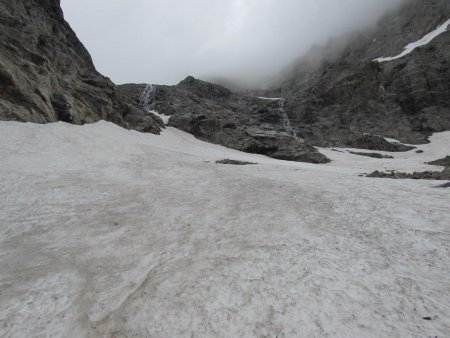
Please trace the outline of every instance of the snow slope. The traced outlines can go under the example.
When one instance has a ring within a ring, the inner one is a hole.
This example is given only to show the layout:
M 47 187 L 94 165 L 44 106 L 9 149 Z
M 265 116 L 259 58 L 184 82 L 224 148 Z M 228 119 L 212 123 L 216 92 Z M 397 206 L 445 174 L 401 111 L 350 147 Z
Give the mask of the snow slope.
M 390 61 L 401 58 L 409 54 L 417 48 L 423 46 L 427 45 L 429 43 L 435 38 L 441 34 L 447 31 L 447 29 L 450 24 L 450 19 L 446 21 L 446 22 L 439 26 L 433 31 L 424 36 L 423 38 L 415 42 L 409 44 L 404 48 L 403 52 L 395 56 L 391 57 L 383 57 L 373 60 L 380 63 Z
M 448 153 L 450 132 L 435 135 L 423 154 L 408 152 L 393 160 L 379 160 L 327 150 L 322 150 L 336 161 L 326 166 L 279 161 L 261 156 L 246 154 L 203 142 L 170 127 L 159 136 L 128 131 L 106 122 L 76 127 L 63 123 L 40 125 L 0 121 L 0 337 L 421 337 L 445 337 L 450 331 L 450 195 L 448 189 L 436 189 L 437 182 L 363 178 L 356 174 L 383 167 L 428 168 L 422 161 L 436 159 Z M 260 164 L 248 166 L 217 165 L 213 161 L 224 158 L 252 161 Z

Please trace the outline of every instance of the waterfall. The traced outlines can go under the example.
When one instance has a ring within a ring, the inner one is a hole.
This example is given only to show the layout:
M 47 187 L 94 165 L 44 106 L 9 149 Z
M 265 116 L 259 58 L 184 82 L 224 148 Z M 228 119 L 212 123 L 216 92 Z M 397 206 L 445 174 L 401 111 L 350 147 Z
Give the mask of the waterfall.
M 152 112 L 151 105 L 151 101 L 153 101 L 153 99 L 155 91 L 155 86 L 151 85 L 146 85 L 146 86 L 142 92 L 139 97 L 139 102 L 140 104 L 147 113 L 151 113 Z
M 292 136 L 297 137 L 297 134 L 294 128 L 293 129 L 290 123 L 290 120 L 286 112 L 285 105 L 286 102 L 285 99 L 280 99 L 279 102 L 279 110 L 283 118 L 283 125 L 285 130 L 292 135 Z

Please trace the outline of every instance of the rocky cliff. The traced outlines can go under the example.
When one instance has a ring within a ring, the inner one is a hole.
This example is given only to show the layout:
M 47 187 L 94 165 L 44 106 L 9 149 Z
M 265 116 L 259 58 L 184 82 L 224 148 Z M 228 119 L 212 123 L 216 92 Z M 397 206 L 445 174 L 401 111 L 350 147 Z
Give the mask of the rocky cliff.
M 418 41 L 441 25 L 447 25 L 450 18 L 450 2 L 446 0 L 411 0 L 397 11 L 391 13 L 381 20 L 376 28 L 363 32 L 356 33 L 343 39 L 332 40 L 325 48 L 316 48 L 289 68 L 284 80 L 278 87 L 272 90 L 272 94 L 281 95 L 287 98 L 286 111 L 298 135 L 317 145 L 326 146 L 343 146 L 347 145 L 367 147 L 359 141 L 365 134 L 380 135 L 397 139 L 410 143 L 423 143 L 431 133 L 450 129 L 450 32 L 446 31 L 403 57 L 390 60 L 376 60 L 382 57 L 399 55 L 408 44 Z
M 116 91 L 116 86 L 107 78 L 97 72 L 89 54 L 65 20 L 58 0 L 0 0 L 0 120 L 11 120 L 41 123 L 63 121 L 78 124 L 94 122 L 102 119 L 114 122 L 124 127 L 150 132 L 158 133 L 163 124 L 160 119 L 146 112 Z

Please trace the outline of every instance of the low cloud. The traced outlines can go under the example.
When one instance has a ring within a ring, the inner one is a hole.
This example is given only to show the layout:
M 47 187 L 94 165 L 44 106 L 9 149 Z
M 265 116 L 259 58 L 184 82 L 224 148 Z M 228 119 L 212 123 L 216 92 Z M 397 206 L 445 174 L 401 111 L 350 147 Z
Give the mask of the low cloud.
M 62 6 L 67 20 L 91 53 L 98 70 L 117 83 L 137 82 L 175 84 L 189 74 L 202 78 L 222 78 L 245 83 L 255 83 L 276 72 L 305 52 L 314 44 L 323 44 L 331 37 L 373 24 L 388 10 L 398 5 L 403 0 L 163 0 L 62 0 Z

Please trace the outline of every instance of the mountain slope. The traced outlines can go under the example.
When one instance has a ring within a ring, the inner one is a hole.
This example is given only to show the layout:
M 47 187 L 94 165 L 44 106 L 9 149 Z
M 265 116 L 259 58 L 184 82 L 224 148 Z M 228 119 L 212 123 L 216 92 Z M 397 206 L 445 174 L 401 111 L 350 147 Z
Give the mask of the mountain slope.
M 423 143 L 431 133 L 450 129 L 450 31 L 444 32 L 425 45 L 400 58 L 385 62 L 373 61 L 379 58 L 398 55 L 408 44 L 420 39 L 450 19 L 450 3 L 445 0 L 414 0 L 408 2 L 397 11 L 391 13 L 381 20 L 375 29 L 354 34 L 344 42 L 334 40 L 324 49 L 315 51 L 307 57 L 300 59 L 282 85 L 274 90 L 287 98 L 287 112 L 298 135 L 318 145 L 357 145 L 362 135 L 366 133 L 391 137 L 410 143 Z M 322 62 L 311 63 L 316 54 Z
M 281 83 L 266 92 L 256 92 L 243 95 L 231 92 L 222 87 L 190 78 L 173 87 L 157 86 L 152 99 L 153 109 L 171 116 L 170 125 L 191 133 L 202 139 L 240 150 L 265 154 L 276 158 L 295 159 L 296 144 L 301 153 L 304 146 L 344 146 L 391 151 L 404 151 L 412 148 L 386 142 L 384 137 L 394 138 L 406 143 L 418 144 L 426 142 L 431 133 L 450 130 L 450 32 L 446 30 L 450 14 L 450 3 L 446 0 L 411 0 L 385 16 L 376 27 L 331 40 L 325 47 L 316 47 L 284 71 Z M 382 63 L 380 58 L 399 55 L 405 47 L 431 33 L 441 24 L 440 33 L 412 52 Z M 144 88 L 132 85 L 124 90 L 125 95 L 136 97 Z M 262 101 L 255 96 L 279 97 L 284 100 Z M 315 162 L 315 158 L 310 159 L 302 155 L 297 159 Z
M 65 20 L 58 0 L 0 0 L 0 120 L 13 120 L 42 123 L 52 122 L 60 120 L 77 124 L 90 123 L 102 119 L 114 122 L 122 126 L 158 133 L 163 125 L 159 119 L 151 115 L 146 116 L 145 112 L 139 107 L 132 105 L 127 98 L 119 95 L 114 84 L 107 78 L 97 72 L 89 54 Z

